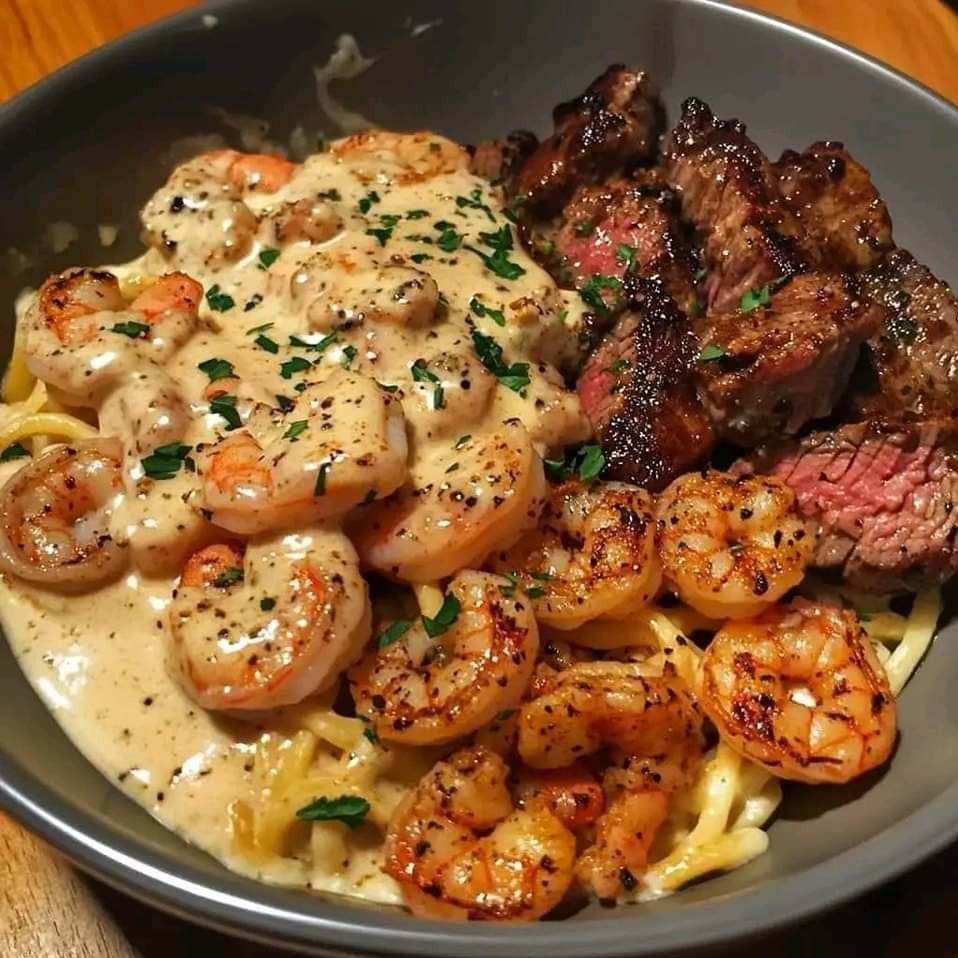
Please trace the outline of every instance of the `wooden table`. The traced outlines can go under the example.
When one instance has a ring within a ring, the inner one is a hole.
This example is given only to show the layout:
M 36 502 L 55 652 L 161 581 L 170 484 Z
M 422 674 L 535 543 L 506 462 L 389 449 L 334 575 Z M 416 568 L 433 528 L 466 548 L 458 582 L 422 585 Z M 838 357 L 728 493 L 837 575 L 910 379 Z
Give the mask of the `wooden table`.
M 16 824 L 0 814 L 0 957 L 5 958 L 158 958 L 189 953 L 215 958 L 265 957 L 279 953 L 199 929 L 160 914 L 82 876 Z M 865 954 L 922 958 L 958 955 L 958 847 L 954 847 L 904 878 L 829 915 L 749 945 L 721 952 L 729 958 L 761 953 L 772 958 L 795 955 L 852 956 Z M 817 29 L 887 61 L 958 103 L 958 16 L 940 0 L 751 0 L 753 6 Z M 0 0 L 0 102 L 76 56 L 124 32 L 192 4 L 185 0 Z

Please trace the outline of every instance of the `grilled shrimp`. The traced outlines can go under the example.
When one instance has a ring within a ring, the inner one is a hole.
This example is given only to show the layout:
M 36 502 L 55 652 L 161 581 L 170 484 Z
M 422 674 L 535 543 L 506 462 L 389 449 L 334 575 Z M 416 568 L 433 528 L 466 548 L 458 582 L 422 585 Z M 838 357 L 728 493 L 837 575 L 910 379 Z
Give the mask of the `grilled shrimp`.
M 553 487 L 537 526 L 508 551 L 495 553 L 489 565 L 495 571 L 516 576 L 521 587 L 531 599 L 537 621 L 556 629 L 574 629 L 595 618 L 619 618 L 650 602 L 660 586 L 661 572 L 655 548 L 655 523 L 652 500 L 645 490 L 619 483 L 595 483 L 588 487 L 576 481 Z
M 36 303 L 29 313 L 26 343 L 27 364 L 34 375 L 57 388 L 76 404 L 98 405 L 107 392 L 147 362 L 163 364 L 195 331 L 202 286 L 181 272 L 165 274 L 130 303 L 122 296 L 117 278 L 109 272 L 79 268 L 48 279 L 41 288 Z
M 390 821 L 385 844 L 385 871 L 399 883 L 407 906 L 420 917 L 502 921 L 532 921 L 558 905 L 572 882 L 575 857 L 575 838 L 541 802 L 516 810 L 507 783 L 509 769 L 499 756 L 484 748 L 465 748 L 437 764 L 399 806 Z
M 779 479 L 760 476 L 733 477 L 717 470 L 680 476 L 661 495 L 658 506 L 660 552 L 665 576 L 683 601 L 705 615 L 716 618 L 739 618 L 753 615 L 774 602 L 801 581 L 815 545 L 815 531 L 795 510 L 795 493 Z
M 411 184 L 424 181 L 440 175 L 468 169 L 469 157 L 463 147 L 439 135 L 426 131 L 402 133 L 373 129 L 355 134 L 331 144 L 331 152 L 343 161 L 362 182 L 372 182 L 378 177 L 385 177 L 397 184 Z
M 538 769 L 562 768 L 608 745 L 626 755 L 656 755 L 665 750 L 663 742 L 682 743 L 700 737 L 701 721 L 692 698 L 684 683 L 677 678 L 645 675 L 642 666 L 630 663 L 594 661 L 577 663 L 555 675 L 544 692 L 524 705 L 519 714 L 518 751 L 525 764 Z
M 369 377 L 337 368 L 323 382 L 307 386 L 287 413 L 260 406 L 243 429 L 227 433 L 222 439 L 197 451 L 197 467 L 202 479 L 202 500 L 216 524 L 232 532 L 246 535 L 339 516 L 361 503 L 391 494 L 406 478 L 407 444 L 400 402 Z
M 331 684 L 358 656 L 370 635 L 371 617 L 366 585 L 359 573 L 357 556 L 347 538 L 337 531 L 316 526 L 305 531 L 249 541 L 244 549 L 229 542 L 208 546 L 191 556 L 184 568 L 170 607 L 172 661 L 187 692 L 206 710 L 259 710 L 293 704 Z
M 365 564 L 391 577 L 410 582 L 428 582 L 447 577 L 459 569 L 479 567 L 492 550 L 509 546 L 523 533 L 534 526 L 542 507 L 546 486 L 542 463 L 521 423 L 509 419 L 492 435 L 472 437 L 425 454 L 411 468 L 411 482 L 389 499 L 365 511 L 353 538 Z
M 773 607 L 754 619 L 729 623 L 715 636 L 704 655 L 698 682 L 699 702 L 724 739 L 735 751 L 760 764 L 777 777 L 809 783 L 844 783 L 886 762 L 896 739 L 896 705 L 888 681 L 854 612 L 798 599 L 791 604 Z
M 411 626 L 399 639 L 367 654 L 349 673 L 356 710 L 369 719 L 379 737 L 409 745 L 430 745 L 448 742 L 481 728 L 499 713 L 517 705 L 531 677 L 538 648 L 538 631 L 531 611 L 523 599 L 502 594 L 509 581 L 490 574 L 467 570 L 459 573 L 449 585 L 447 596 L 454 596 L 460 611 L 443 634 L 430 638 L 424 623 Z
M 244 154 L 230 150 L 220 150 L 197 156 L 175 168 L 167 182 L 147 203 L 141 214 L 147 242 L 166 256 L 176 254 L 179 259 L 195 259 L 213 268 L 236 261 L 250 250 L 258 224 L 257 216 L 243 200 L 251 193 L 272 193 L 284 186 L 295 172 L 296 166 L 279 157 L 257 154 Z
M 70 587 L 85 587 L 95 585 L 120 573 L 127 563 L 127 553 L 113 538 L 110 531 L 111 516 L 122 494 L 122 445 L 114 439 L 93 439 L 69 445 L 55 446 L 24 466 L 9 479 L 0 492 L 0 568 L 18 577 L 43 584 Z
M 534 803 L 543 803 L 570 830 L 577 831 L 594 824 L 604 810 L 605 799 L 601 783 L 584 763 L 578 762 L 565 768 L 545 770 L 531 769 L 520 769 L 515 795 L 521 808 L 531 807 Z

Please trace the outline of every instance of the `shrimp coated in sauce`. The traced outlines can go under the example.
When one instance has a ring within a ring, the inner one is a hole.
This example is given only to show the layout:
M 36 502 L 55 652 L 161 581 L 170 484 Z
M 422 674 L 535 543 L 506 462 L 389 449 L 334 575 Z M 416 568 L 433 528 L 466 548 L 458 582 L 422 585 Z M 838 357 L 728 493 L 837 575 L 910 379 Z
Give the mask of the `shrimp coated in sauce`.
M 463 147 L 444 137 L 428 131 L 402 133 L 373 129 L 350 136 L 331 144 L 331 153 L 342 160 L 361 181 L 371 183 L 378 177 L 387 177 L 393 183 L 405 185 L 423 182 L 437 176 L 469 169 L 469 155 Z
M 459 569 L 479 567 L 492 550 L 509 546 L 535 525 L 543 504 L 546 485 L 542 462 L 522 424 L 510 419 L 491 435 L 471 437 L 423 452 L 411 468 L 411 480 L 396 495 L 364 512 L 354 530 L 354 540 L 365 564 L 393 578 L 410 582 L 430 582 L 452 575 Z
M 494 554 L 488 566 L 496 572 L 516 576 L 519 585 L 531 599 L 536 618 L 541 623 L 557 629 L 573 629 L 594 618 L 620 618 L 652 601 L 661 583 L 661 571 L 655 547 L 655 521 L 652 498 L 645 490 L 623 484 L 597 482 L 587 486 L 573 480 L 553 488 L 536 527 L 509 550 Z
M 576 840 L 563 823 L 540 802 L 516 810 L 508 785 L 509 768 L 497 754 L 482 748 L 466 748 L 437 764 L 395 811 L 385 839 L 385 871 L 399 883 L 406 905 L 420 917 L 501 921 L 529 921 L 543 916 L 560 902 L 573 881 Z
M 754 619 L 728 623 L 714 638 L 704 654 L 698 681 L 699 703 L 730 747 L 778 777 L 813 784 L 846 782 L 886 762 L 896 739 L 896 704 L 885 674 L 853 611 L 797 599 L 793 604 L 773 607 Z
M 46 585 L 80 588 L 95 586 L 119 574 L 126 567 L 128 555 L 111 534 L 111 518 L 118 501 L 122 498 L 122 446 L 116 439 L 94 439 L 53 447 L 25 465 L 10 478 L 0 492 L 0 569 L 24 579 Z
M 172 662 L 186 690 L 200 706 L 209 710 L 259 710 L 294 704 L 329 685 L 357 658 L 370 635 L 371 615 L 366 585 L 359 572 L 358 560 L 347 538 L 336 530 L 318 527 L 299 532 L 249 541 L 244 548 L 227 542 L 206 547 L 188 559 L 170 605 Z
M 455 621 L 440 635 L 429 636 L 423 622 L 412 625 L 396 640 L 368 653 L 350 672 L 350 681 L 357 712 L 367 717 L 381 738 L 409 745 L 430 745 L 448 742 L 480 729 L 501 712 L 517 706 L 532 674 L 538 649 L 538 629 L 527 602 L 503 593 L 509 580 L 476 571 L 462 571 L 451 581 L 447 592 L 460 604 Z
M 322 382 L 310 385 L 300 394 L 291 410 L 285 413 L 260 405 L 243 429 L 229 432 L 220 440 L 197 451 L 197 467 L 202 479 L 202 502 L 216 524 L 242 536 L 342 515 L 360 504 L 391 494 L 405 479 L 408 454 L 404 419 L 399 401 L 369 377 L 337 368 Z
M 660 554 L 666 578 L 683 601 L 704 615 L 716 618 L 739 618 L 753 615 L 773 603 L 801 581 L 815 546 L 815 529 L 796 512 L 794 492 L 780 479 L 761 476 L 734 477 L 716 470 L 679 476 L 661 495 L 658 505 Z

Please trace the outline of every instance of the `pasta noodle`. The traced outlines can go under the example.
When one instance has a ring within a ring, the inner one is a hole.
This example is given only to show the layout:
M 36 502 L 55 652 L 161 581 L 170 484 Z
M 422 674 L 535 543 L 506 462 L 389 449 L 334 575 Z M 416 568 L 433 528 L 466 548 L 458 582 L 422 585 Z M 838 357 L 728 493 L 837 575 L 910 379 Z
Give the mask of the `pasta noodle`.
M 926 590 L 917 594 L 900 642 L 885 664 L 885 667 L 893 693 L 897 696 L 902 690 L 928 648 L 933 638 L 942 607 L 940 590 Z

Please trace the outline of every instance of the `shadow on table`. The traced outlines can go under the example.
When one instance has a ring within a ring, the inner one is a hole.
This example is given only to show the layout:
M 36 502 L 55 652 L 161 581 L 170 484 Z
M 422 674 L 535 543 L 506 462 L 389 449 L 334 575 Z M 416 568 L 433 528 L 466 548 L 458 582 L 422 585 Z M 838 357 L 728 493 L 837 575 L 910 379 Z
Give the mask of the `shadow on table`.
M 736 946 L 695 952 L 701 958 L 810 958 L 956 958 L 958 951 L 958 843 L 911 873 L 869 894 L 823 916 L 767 936 L 762 936 Z M 207 958 L 279 958 L 289 953 L 247 942 L 201 928 L 159 912 L 93 880 L 86 881 L 142 958 L 178 958 L 186 955 Z

